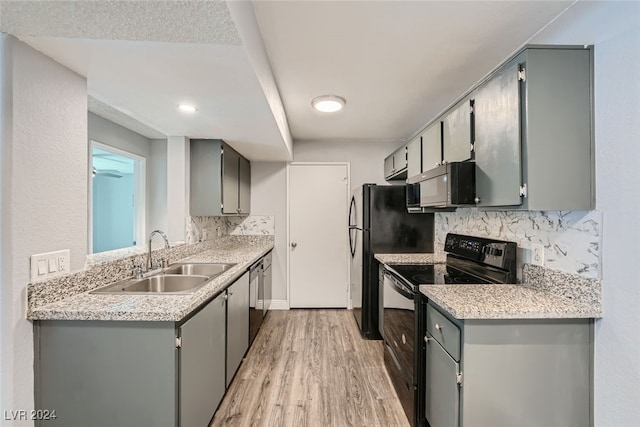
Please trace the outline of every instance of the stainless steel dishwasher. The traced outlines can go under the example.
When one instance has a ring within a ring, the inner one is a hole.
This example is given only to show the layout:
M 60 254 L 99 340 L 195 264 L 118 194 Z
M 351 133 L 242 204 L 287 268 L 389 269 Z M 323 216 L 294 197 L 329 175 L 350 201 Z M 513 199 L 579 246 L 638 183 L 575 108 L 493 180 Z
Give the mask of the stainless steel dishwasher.
M 262 258 L 250 267 L 249 274 L 250 305 L 249 316 L 249 344 L 250 346 L 253 342 L 263 321 L 263 311 L 260 306 L 260 302 L 264 305 L 263 299 L 264 287 L 263 260 Z
M 262 298 L 263 306 L 263 317 L 267 315 L 269 309 L 271 304 L 272 298 L 272 252 L 269 252 L 263 259 L 263 294 Z

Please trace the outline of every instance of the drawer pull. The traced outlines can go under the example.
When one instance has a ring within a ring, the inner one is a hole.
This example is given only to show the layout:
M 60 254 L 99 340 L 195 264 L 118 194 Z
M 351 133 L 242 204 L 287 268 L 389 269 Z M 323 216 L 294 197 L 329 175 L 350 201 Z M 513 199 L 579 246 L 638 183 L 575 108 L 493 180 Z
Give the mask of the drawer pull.
M 443 327 L 439 324 L 436 323 L 435 325 L 435 329 L 441 331 L 442 331 Z

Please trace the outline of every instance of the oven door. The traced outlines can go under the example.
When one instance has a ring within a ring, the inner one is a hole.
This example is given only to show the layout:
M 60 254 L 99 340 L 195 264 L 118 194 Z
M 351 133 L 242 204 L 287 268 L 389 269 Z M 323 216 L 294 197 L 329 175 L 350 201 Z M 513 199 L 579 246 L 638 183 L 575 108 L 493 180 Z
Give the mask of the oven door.
M 415 321 L 416 302 L 418 297 L 410 287 L 392 273 L 386 270 L 384 274 L 383 307 L 383 323 L 385 350 L 389 355 L 385 354 L 385 365 L 400 399 L 408 418 L 413 425 L 415 401 L 414 391 L 415 381 L 414 377 Z

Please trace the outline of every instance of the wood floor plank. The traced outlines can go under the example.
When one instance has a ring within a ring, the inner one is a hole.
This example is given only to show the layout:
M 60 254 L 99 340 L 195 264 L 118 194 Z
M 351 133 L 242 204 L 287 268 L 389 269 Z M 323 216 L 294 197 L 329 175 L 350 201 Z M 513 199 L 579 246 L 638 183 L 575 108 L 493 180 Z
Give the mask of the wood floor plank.
M 384 367 L 382 341 L 362 340 L 351 310 L 308 310 L 270 311 L 210 425 L 211 426 L 278 426 L 310 427 L 377 426 L 407 427 L 409 424 Z

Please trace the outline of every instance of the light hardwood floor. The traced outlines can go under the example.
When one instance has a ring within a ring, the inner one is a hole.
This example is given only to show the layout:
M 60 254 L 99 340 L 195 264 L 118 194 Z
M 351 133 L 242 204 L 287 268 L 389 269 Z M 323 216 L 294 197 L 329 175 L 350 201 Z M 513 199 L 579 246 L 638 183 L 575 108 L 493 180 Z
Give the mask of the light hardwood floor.
M 351 310 L 310 310 L 270 311 L 263 325 L 209 426 L 338 426 L 410 426 L 384 367 L 382 342 L 365 340 L 361 338 Z

